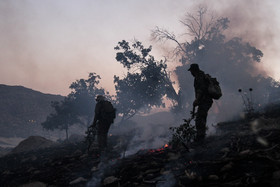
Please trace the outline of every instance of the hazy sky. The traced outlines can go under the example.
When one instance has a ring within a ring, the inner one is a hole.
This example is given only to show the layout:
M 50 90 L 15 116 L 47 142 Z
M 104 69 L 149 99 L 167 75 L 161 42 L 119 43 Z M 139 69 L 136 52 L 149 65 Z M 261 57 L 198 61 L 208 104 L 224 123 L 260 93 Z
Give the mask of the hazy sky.
M 89 72 L 95 72 L 101 76 L 101 86 L 110 91 L 114 90 L 113 75 L 122 75 L 126 72 L 121 65 L 116 62 L 114 49 L 118 41 L 125 40 L 131 41 L 135 38 L 143 42 L 147 46 L 151 44 L 154 46 L 153 53 L 157 58 L 162 58 L 166 52 L 160 48 L 159 44 L 155 45 L 150 39 L 151 30 L 156 26 L 163 27 L 178 34 L 182 33 L 183 29 L 179 21 L 185 13 L 193 11 L 196 5 L 207 2 L 209 9 L 219 16 L 228 17 L 231 21 L 229 35 L 242 37 L 264 52 L 263 67 L 268 71 L 270 76 L 280 80 L 280 66 L 278 62 L 280 45 L 279 29 L 280 15 L 276 10 L 280 10 L 280 2 L 276 0 L 209 0 L 205 1 L 194 0 L 68 0 L 0 0 L 0 84 L 21 85 L 46 93 L 67 95 L 70 91 L 68 87 L 75 79 L 87 78 Z

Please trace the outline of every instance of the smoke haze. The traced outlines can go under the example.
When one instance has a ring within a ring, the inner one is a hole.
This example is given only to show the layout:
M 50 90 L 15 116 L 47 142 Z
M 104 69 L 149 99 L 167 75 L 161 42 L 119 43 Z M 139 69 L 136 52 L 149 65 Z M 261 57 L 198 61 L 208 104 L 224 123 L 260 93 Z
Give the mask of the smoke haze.
M 150 30 L 157 26 L 164 27 L 177 33 L 181 33 L 182 29 L 179 19 L 187 12 L 191 12 L 196 5 L 204 3 L 219 16 L 229 17 L 231 21 L 230 30 L 232 36 L 240 35 L 244 39 L 262 50 L 265 55 L 263 59 L 265 65 L 261 65 L 260 68 L 264 67 L 273 76 L 279 79 L 279 67 L 276 63 L 279 56 L 275 53 L 280 48 L 278 35 L 279 25 L 278 1 L 227 1 L 223 0 L 213 1 L 186 1 L 182 0 L 174 2 L 164 0 L 159 2 L 155 1 L 144 1 L 138 2 L 124 1 L 120 2 L 110 1 L 51 1 L 30 0 L 20 1 L 2 1 L 0 3 L 0 41 L 0 62 L 1 66 L 0 79 L 2 84 L 23 85 L 43 92 L 67 95 L 69 91 L 68 86 L 77 79 L 86 77 L 89 72 L 94 72 L 102 76 L 101 85 L 111 91 L 114 91 L 113 80 L 113 75 L 122 75 L 123 68 L 115 61 L 115 52 L 113 48 L 119 40 L 136 38 L 148 45 L 150 44 L 149 38 Z M 160 58 L 167 55 L 154 48 L 155 55 Z
M 152 43 L 149 39 L 151 29 L 157 26 L 166 28 L 176 34 L 180 34 L 184 31 L 179 21 L 186 12 L 193 12 L 198 5 L 205 5 L 219 17 L 228 17 L 230 21 L 229 29 L 225 33 L 228 39 L 238 37 L 261 50 L 264 54 L 261 63 L 246 64 L 246 70 L 240 74 L 236 71 L 230 76 L 224 72 L 218 73 L 206 63 L 201 62 L 201 69 L 217 77 L 223 87 L 224 96 L 218 103 L 214 104 L 210 112 L 214 115 L 217 110 L 223 111 L 222 118 L 209 117 L 209 124 L 222 120 L 228 119 L 239 114 L 242 109 L 242 101 L 237 92 L 238 87 L 246 90 L 250 87 L 254 87 L 254 93 L 261 93 L 267 82 L 262 82 L 262 86 L 257 86 L 256 80 L 243 80 L 247 70 L 254 75 L 273 76 L 276 80 L 280 78 L 280 67 L 277 63 L 280 56 L 278 52 L 280 48 L 279 27 L 279 11 L 280 3 L 276 0 L 265 1 L 257 0 L 252 1 L 234 0 L 207 0 L 201 1 L 187 0 L 170 1 L 166 0 L 156 1 L 127 1 L 117 2 L 113 0 L 109 1 L 75 1 L 71 0 L 65 1 L 44 1 L 40 0 L 8 1 L 0 0 L 0 79 L 2 84 L 23 85 L 43 92 L 67 95 L 69 91 L 68 86 L 77 79 L 87 77 L 89 72 L 94 72 L 101 76 L 101 86 L 112 92 L 114 91 L 113 80 L 113 75 L 122 75 L 124 70 L 120 64 L 116 62 L 114 48 L 118 41 L 136 38 L 147 46 Z M 146 123 L 140 135 L 134 140 L 136 141 L 159 136 L 168 127 L 169 123 L 163 127 L 159 127 L 158 134 L 152 132 L 151 126 Z M 181 74 L 188 80 L 184 86 L 189 89 L 188 99 L 193 101 L 193 77 L 184 69 Z M 160 44 L 155 44 L 153 50 L 157 59 L 166 55 L 167 49 L 157 48 Z M 159 146 L 162 140 L 153 142 L 145 141 L 152 147 Z M 225 107 L 219 108 L 219 103 L 225 103 Z M 170 62 L 170 67 L 174 68 L 174 62 Z M 149 123 L 158 124 L 156 120 Z M 231 77 L 238 78 L 231 81 Z M 214 64 L 216 59 L 211 59 Z
M 253 1 L 244 1 L 240 0 L 234 1 L 228 1 L 218 0 L 214 5 L 206 1 L 205 2 L 209 8 L 215 11 L 221 17 L 228 17 L 230 20 L 230 24 L 229 28 L 226 32 L 226 36 L 229 38 L 235 37 L 239 37 L 259 49 L 264 53 L 264 57 L 262 59 L 262 63 L 257 65 L 259 73 L 265 74 L 266 72 L 271 76 L 278 80 L 280 79 L 279 74 L 280 69 L 277 63 L 279 56 L 277 52 L 280 46 L 279 44 L 280 40 L 279 35 L 280 26 L 279 25 L 280 21 L 279 20 L 277 11 L 280 5 L 278 1 L 263 1 L 259 0 Z
M 162 1 L 161 4 L 149 2 L 149 3 L 125 1 L 121 3 L 113 1 L 58 1 L 41 1 L 28 0 L 24 1 L 0 1 L 0 17 L 1 19 L 0 42 L 1 83 L 21 85 L 45 92 L 66 95 L 69 91 L 68 86 L 74 81 L 79 78 L 86 77 L 89 72 L 94 72 L 101 75 L 103 87 L 111 91 L 113 90 L 113 75 L 122 74 L 122 67 L 115 60 L 115 52 L 113 48 L 123 39 L 130 39 L 137 38 L 140 40 L 148 40 L 150 30 L 156 24 L 176 20 L 176 16 L 173 11 L 178 9 L 179 4 Z M 172 6 L 172 12 L 168 10 Z M 141 11 L 145 8 L 145 14 Z M 155 9 L 158 13 L 153 13 Z

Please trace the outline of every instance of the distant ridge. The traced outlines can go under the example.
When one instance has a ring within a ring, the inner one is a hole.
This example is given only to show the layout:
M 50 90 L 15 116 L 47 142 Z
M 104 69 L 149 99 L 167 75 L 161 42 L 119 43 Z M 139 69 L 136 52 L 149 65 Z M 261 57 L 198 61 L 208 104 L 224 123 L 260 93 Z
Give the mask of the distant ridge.
M 5 137 L 17 136 L 20 137 L 26 137 L 40 129 L 40 125 L 52 111 L 51 102 L 54 101 L 61 101 L 64 97 L 60 95 L 46 94 L 21 86 L 12 86 L 1 84 L 0 85 L 0 136 Z
M 35 93 L 47 95 L 54 96 L 65 97 L 58 94 L 55 94 L 43 93 L 39 91 L 34 90 L 30 88 L 25 87 L 20 85 L 10 85 L 0 84 L 0 92 L 2 92 L 9 89 L 12 90 L 17 90 L 21 91 L 19 90 L 26 91 L 35 92 Z

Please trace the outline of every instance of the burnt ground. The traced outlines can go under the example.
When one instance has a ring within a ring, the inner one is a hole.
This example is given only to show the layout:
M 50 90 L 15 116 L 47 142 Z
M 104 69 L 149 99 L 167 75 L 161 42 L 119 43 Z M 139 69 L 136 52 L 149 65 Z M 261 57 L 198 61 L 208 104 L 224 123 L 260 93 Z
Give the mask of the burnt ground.
M 180 147 L 175 149 L 169 148 L 155 150 L 143 151 L 126 159 L 122 159 L 120 167 L 111 175 L 118 179 L 115 183 L 121 186 L 214 186 L 254 186 L 258 185 L 263 186 L 280 186 L 280 129 L 273 127 L 265 127 L 254 133 L 251 129 L 251 123 L 245 122 L 233 122 L 229 123 L 220 124 L 221 128 L 227 128 L 224 126 L 233 126 L 231 130 L 216 136 L 208 137 L 203 144 L 197 145 L 192 145 L 190 152 L 186 151 L 184 147 Z
M 110 137 L 111 146 L 105 155 L 103 152 L 100 157 L 95 148 L 88 154 L 83 143 L 70 144 L 61 144 L 57 146 L 34 151 L 15 154 L 9 154 L 0 158 L 0 186 L 102 186 L 120 186 L 124 187 L 139 186 L 205 186 L 209 187 L 213 186 L 280 186 L 280 118 L 275 117 L 259 117 L 255 119 L 222 123 L 217 125 L 218 130 L 217 134 L 209 137 L 201 144 L 191 144 L 189 153 L 183 146 L 162 148 L 155 150 L 141 150 L 135 154 L 121 159 L 123 155 L 117 145 L 118 137 Z

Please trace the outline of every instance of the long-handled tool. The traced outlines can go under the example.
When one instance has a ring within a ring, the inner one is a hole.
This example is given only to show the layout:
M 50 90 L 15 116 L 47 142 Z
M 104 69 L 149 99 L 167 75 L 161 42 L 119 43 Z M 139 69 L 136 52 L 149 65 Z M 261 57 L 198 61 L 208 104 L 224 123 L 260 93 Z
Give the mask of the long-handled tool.
M 89 126 L 86 132 L 84 132 L 88 135 L 85 137 L 85 142 L 87 146 L 87 150 L 89 153 L 90 148 L 92 145 L 95 139 L 95 137 L 97 133 L 97 128 L 92 126 Z

